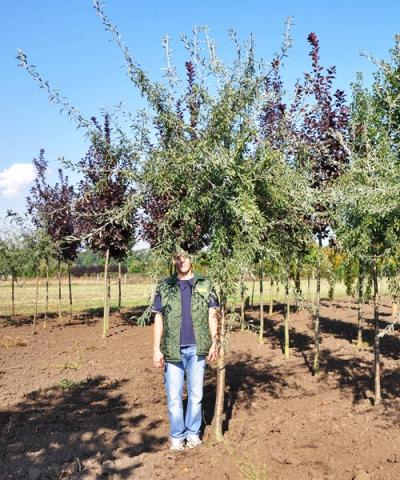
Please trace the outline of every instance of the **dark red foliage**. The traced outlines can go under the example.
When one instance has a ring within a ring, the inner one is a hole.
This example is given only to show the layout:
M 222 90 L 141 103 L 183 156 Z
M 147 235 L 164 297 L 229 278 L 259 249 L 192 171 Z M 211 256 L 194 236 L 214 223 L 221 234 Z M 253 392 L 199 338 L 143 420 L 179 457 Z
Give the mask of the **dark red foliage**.
M 124 218 L 119 218 L 119 214 L 133 190 L 125 173 L 129 165 L 129 153 L 122 148 L 112 146 L 109 116 L 105 114 L 104 126 L 100 127 L 95 118 L 91 119 L 99 131 L 86 155 L 79 163 L 85 178 L 79 183 L 79 196 L 76 207 L 79 218 L 78 230 L 80 235 L 86 239 L 86 243 L 94 250 L 105 254 L 108 248 L 112 257 L 120 259 L 127 253 L 135 237 L 136 217 L 136 212 L 128 212 Z
M 55 244 L 60 259 L 66 261 L 72 261 L 76 256 L 80 241 L 70 238 L 75 235 L 76 227 L 76 217 L 74 209 L 74 203 L 76 197 L 73 186 L 69 184 L 68 177 L 64 176 L 63 171 L 59 168 L 58 175 L 59 181 L 53 186 L 49 185 L 46 180 L 46 174 L 48 163 L 45 159 L 44 152 L 41 148 L 39 158 L 33 160 L 37 175 L 33 186 L 27 199 L 27 209 L 33 223 L 36 227 L 44 230 Z
M 182 201 L 184 196 L 184 190 L 182 190 L 174 197 L 171 195 L 158 195 L 150 194 L 146 195 L 142 205 L 143 211 L 143 215 L 141 218 L 141 235 L 144 240 L 149 243 L 152 248 L 160 244 L 163 240 L 162 221 L 168 213 L 173 203 Z M 201 218 L 201 212 L 196 212 L 195 218 L 191 219 L 190 223 L 179 220 L 173 223 L 171 227 L 173 229 L 178 247 L 182 248 L 189 253 L 196 253 L 209 244 L 209 239 L 208 224 L 207 219 Z
M 308 35 L 308 41 L 311 46 L 310 56 L 312 60 L 312 71 L 305 74 L 303 83 L 296 82 L 293 102 L 287 106 L 284 100 L 284 90 L 280 71 L 281 63 L 277 57 L 271 63 L 271 73 L 264 81 L 266 100 L 260 120 L 260 130 L 263 137 L 269 141 L 270 145 L 278 150 L 286 152 L 288 160 L 297 164 L 299 168 L 305 168 L 307 164 L 311 165 L 312 183 L 312 188 L 321 191 L 343 172 L 349 161 L 347 150 L 338 139 L 338 134 L 345 142 L 348 137 L 349 115 L 344 92 L 340 90 L 333 91 L 333 84 L 337 69 L 333 66 L 325 70 L 320 64 L 320 50 L 319 41 L 316 34 L 313 32 Z M 326 205 L 322 200 L 314 206 L 315 213 L 312 217 L 304 220 L 312 224 L 314 233 L 324 239 L 328 234 L 330 225 L 327 219 L 327 214 L 332 205 Z M 298 142 L 292 142 L 287 137 L 290 133 Z M 304 107 L 307 103 L 311 103 L 311 108 Z M 299 125 L 298 118 L 303 119 Z M 293 149 L 294 144 L 298 145 Z
M 311 162 L 312 176 L 312 188 L 321 191 L 340 175 L 348 165 L 349 159 L 347 151 L 343 144 L 337 137 L 341 137 L 345 141 L 348 137 L 349 115 L 344 92 L 338 89 L 333 93 L 333 84 L 336 74 L 336 66 L 325 69 L 320 65 L 319 46 L 319 41 L 315 33 L 309 33 L 308 40 L 311 46 L 312 72 L 305 74 L 304 94 L 314 98 L 316 102 L 316 107 L 304 112 L 302 128 L 298 134 L 307 147 L 307 159 Z M 315 205 L 316 214 L 313 223 L 314 233 L 323 238 L 328 235 L 329 223 L 324 217 L 328 207 L 321 202 Z

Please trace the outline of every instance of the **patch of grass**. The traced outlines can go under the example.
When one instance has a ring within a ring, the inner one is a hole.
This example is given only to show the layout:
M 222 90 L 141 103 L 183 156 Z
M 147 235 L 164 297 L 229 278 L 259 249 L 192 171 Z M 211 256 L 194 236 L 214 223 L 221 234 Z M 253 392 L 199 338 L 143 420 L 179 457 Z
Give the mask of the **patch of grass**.
M 225 439 L 223 442 L 224 446 L 229 455 L 233 458 L 237 466 L 241 476 L 245 480 L 268 480 L 269 478 L 267 474 L 266 467 L 263 465 L 262 467 L 258 467 L 247 459 L 240 455 L 238 456 L 237 452 L 233 448 Z
M 78 370 L 82 367 L 83 363 L 82 358 L 80 347 L 80 343 L 78 340 L 76 343 L 76 361 L 72 361 L 68 360 L 62 364 L 55 365 L 55 368 L 57 368 L 61 370 Z
M 54 367 L 60 370 L 74 370 L 76 371 L 80 369 L 81 367 L 81 365 L 80 364 L 76 362 L 67 361 L 62 364 L 58 364 Z
M 0 340 L 0 347 L 5 348 L 23 347 L 27 346 L 27 342 L 20 337 L 12 338 L 14 337 L 5 336 L 1 342 Z
M 102 308 L 104 298 L 103 285 L 102 281 L 97 282 L 95 278 L 89 279 L 73 279 L 72 289 L 73 301 L 73 313 L 79 313 L 91 309 Z M 143 305 L 148 303 L 153 287 L 151 283 L 122 283 L 122 308 L 128 308 Z M 17 315 L 33 316 L 35 309 L 35 297 L 36 289 L 35 280 L 29 280 L 25 281 L 17 286 L 15 292 L 15 307 Z M 0 283 L 0 316 L 11 316 L 11 282 L 2 280 Z M 58 314 L 58 282 L 56 278 L 51 278 L 49 289 L 49 315 L 53 316 Z M 62 277 L 62 303 L 61 308 L 66 320 L 67 320 L 70 308 L 69 304 L 67 278 Z M 41 278 L 39 286 L 39 298 L 38 309 L 39 321 L 41 321 L 45 312 L 45 281 Z M 117 309 L 118 304 L 118 290 L 117 279 L 113 278 L 111 284 L 111 308 Z
M 75 382 L 67 378 L 64 378 L 59 381 L 58 386 L 60 388 L 63 390 L 72 390 L 78 388 L 81 384 L 81 382 Z
M 244 480 L 268 480 L 268 476 L 265 467 L 257 467 L 253 464 L 249 462 L 244 462 L 239 465 L 239 470 Z

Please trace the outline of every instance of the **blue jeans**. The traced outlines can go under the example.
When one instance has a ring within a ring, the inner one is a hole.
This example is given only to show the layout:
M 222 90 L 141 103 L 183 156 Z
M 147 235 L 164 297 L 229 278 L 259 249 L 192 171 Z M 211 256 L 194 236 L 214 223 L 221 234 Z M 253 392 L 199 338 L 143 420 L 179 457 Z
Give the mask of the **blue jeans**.
M 205 356 L 200 356 L 196 354 L 196 345 L 180 347 L 181 361 L 177 362 L 165 362 L 164 378 L 170 425 L 170 436 L 173 438 L 182 439 L 199 436 L 202 418 L 202 406 L 203 388 L 205 365 Z M 187 390 L 188 398 L 185 418 L 184 419 L 183 404 L 182 400 L 185 370 L 187 378 Z

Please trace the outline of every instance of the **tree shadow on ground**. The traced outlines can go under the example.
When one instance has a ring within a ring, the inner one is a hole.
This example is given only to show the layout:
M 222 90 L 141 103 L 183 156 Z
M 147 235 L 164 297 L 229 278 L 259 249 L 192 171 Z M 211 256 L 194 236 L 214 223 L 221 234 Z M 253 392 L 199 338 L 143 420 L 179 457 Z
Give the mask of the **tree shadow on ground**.
M 365 399 L 369 399 L 372 404 L 374 383 L 373 376 L 373 362 L 360 358 L 341 358 L 338 352 L 333 352 L 329 349 L 323 349 L 320 353 L 321 376 L 320 380 L 325 382 L 328 378 L 331 385 L 339 388 L 345 391 L 351 391 L 353 396 L 353 404 Z M 397 399 L 400 395 L 400 373 L 396 370 L 387 371 L 383 370 L 381 378 L 382 394 L 382 398 L 387 401 Z M 328 371 L 336 374 L 330 378 Z
M 264 338 L 270 341 L 274 348 L 279 348 L 283 354 L 284 351 L 284 326 L 282 320 L 271 319 L 269 318 L 264 318 Z M 289 329 L 290 348 L 294 349 L 300 352 L 305 352 L 311 349 L 313 344 L 313 337 L 304 332 L 301 332 L 290 326 Z M 259 319 L 254 319 L 254 317 L 249 316 L 245 316 L 245 323 L 254 326 L 258 329 L 260 328 L 260 324 Z
M 321 300 L 320 305 L 327 308 L 333 307 L 332 308 L 357 312 L 358 310 L 358 305 L 355 300 L 351 300 L 350 307 L 347 300 L 343 300 L 342 302 L 338 301 L 325 300 Z M 369 303 L 363 303 L 363 309 L 364 313 L 367 309 L 372 309 L 372 305 Z M 383 317 L 391 316 L 391 311 L 381 311 L 380 314 Z M 391 304 L 383 303 L 379 306 L 382 310 L 382 307 L 389 309 L 391 308 Z
M 319 379 L 323 382 L 329 381 L 328 385 L 346 391 L 351 391 L 353 398 L 353 404 L 367 398 L 367 392 L 372 389 L 373 385 L 372 372 L 372 367 L 371 362 L 360 358 L 341 358 L 338 352 L 334 352 L 330 349 L 321 349 L 319 358 L 321 373 Z M 329 372 L 336 374 L 330 377 Z
M 148 305 L 142 305 L 138 306 L 132 307 L 128 309 L 124 309 L 121 313 L 121 320 L 125 323 L 126 323 L 130 325 L 137 325 L 137 320 L 141 317 L 148 307 Z
M 1 327 L 6 327 L 10 326 L 15 327 L 22 327 L 28 325 L 33 325 L 33 315 L 17 315 L 12 319 L 11 315 L 4 315 L 0 317 L 0 323 Z M 58 313 L 54 312 L 50 312 L 47 316 L 47 322 L 54 322 L 59 318 Z M 45 318 L 45 314 L 39 313 L 36 318 L 37 329 L 43 321 L 44 322 Z
M 150 422 L 145 426 L 141 425 L 147 420 L 145 415 L 131 415 L 131 408 L 118 390 L 128 380 L 110 381 L 106 377 L 99 376 L 76 384 L 65 380 L 58 386 L 31 392 L 23 400 L 8 410 L 0 410 L 0 478 L 24 479 L 29 478 L 45 479 L 56 478 L 81 479 L 89 475 L 100 478 L 131 479 L 135 469 L 142 465 L 134 457 L 143 452 L 157 451 L 167 441 L 166 437 L 155 436 L 154 431 L 157 427 L 157 422 Z M 127 437 L 137 428 L 135 443 Z
M 334 337 L 346 340 L 350 343 L 354 342 L 357 338 L 357 325 L 346 321 L 324 317 L 320 317 L 320 323 L 321 333 L 333 335 Z M 400 359 L 400 339 L 390 334 L 383 336 L 380 342 L 382 355 L 396 360 Z M 364 324 L 363 335 L 363 340 L 369 347 L 373 347 L 374 343 L 374 332 L 372 329 L 371 320 L 367 320 Z M 391 322 L 380 321 L 381 327 L 384 327 Z
M 50 322 L 47 324 L 52 328 L 61 328 L 82 325 L 90 326 L 98 324 L 102 321 L 103 315 L 103 307 L 98 307 L 94 308 L 89 308 L 73 315 L 70 320 L 69 315 L 65 314 L 62 321 L 58 321 L 58 315 L 53 315 Z M 110 308 L 110 322 L 111 326 L 123 324 L 132 326 L 136 326 L 136 319 L 143 313 L 146 308 L 145 306 L 139 306 L 128 309 L 124 308 L 120 314 L 117 307 Z M 32 317 L 30 317 L 23 323 L 26 324 L 32 323 Z
M 278 367 L 265 367 L 265 359 L 258 357 L 254 357 L 246 353 L 235 354 L 233 359 L 226 364 L 226 383 L 224 403 L 224 411 L 223 432 L 228 431 L 230 422 L 235 408 L 239 407 L 248 410 L 252 408 L 252 403 L 257 399 L 263 398 L 264 402 L 265 397 L 280 398 L 284 390 L 288 389 L 288 384 L 284 372 L 280 372 Z M 204 418 L 206 426 L 211 425 L 214 413 L 216 387 L 215 384 L 215 373 L 209 371 L 206 377 L 204 391 L 203 408 L 204 406 Z M 296 395 L 304 395 L 300 387 L 296 387 L 299 391 Z

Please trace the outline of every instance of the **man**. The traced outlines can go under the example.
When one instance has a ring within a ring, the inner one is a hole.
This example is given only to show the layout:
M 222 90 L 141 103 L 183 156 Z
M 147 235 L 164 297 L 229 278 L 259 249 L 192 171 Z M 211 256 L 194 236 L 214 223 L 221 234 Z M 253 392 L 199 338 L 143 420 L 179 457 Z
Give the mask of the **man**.
M 170 450 L 182 451 L 185 445 L 191 449 L 201 444 L 199 436 L 202 418 L 202 403 L 204 374 L 206 359 L 211 362 L 215 361 L 218 355 L 217 336 L 217 315 L 218 301 L 208 278 L 193 273 L 192 261 L 187 253 L 179 253 L 174 258 L 176 274 L 164 280 L 158 285 L 152 308 L 156 313 L 154 323 L 154 343 L 153 362 L 156 367 L 164 368 L 164 377 L 170 425 Z M 187 390 L 188 396 L 186 413 L 184 417 L 182 398 L 185 372 L 187 379 Z

